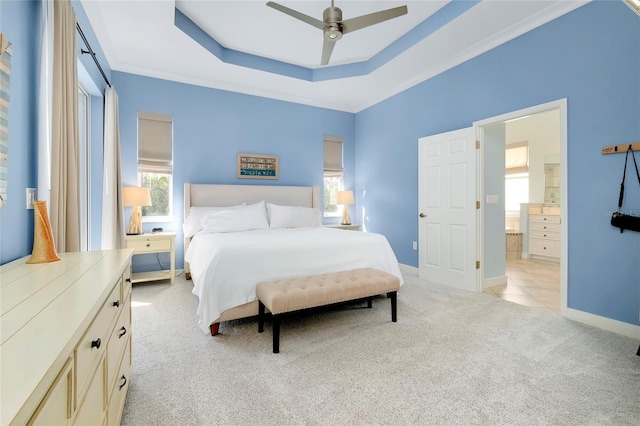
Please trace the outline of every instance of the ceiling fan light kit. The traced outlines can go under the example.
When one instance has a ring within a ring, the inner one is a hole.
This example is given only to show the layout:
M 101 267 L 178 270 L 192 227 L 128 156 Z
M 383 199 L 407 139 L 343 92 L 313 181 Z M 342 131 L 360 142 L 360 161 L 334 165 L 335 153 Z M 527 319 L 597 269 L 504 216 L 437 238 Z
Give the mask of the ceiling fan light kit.
M 323 13 L 323 21 L 314 18 L 274 2 L 269 1 L 266 5 L 291 16 L 315 27 L 323 30 L 323 36 L 324 40 L 321 58 L 321 65 L 327 65 L 334 47 L 336 41 L 342 38 L 343 34 L 367 27 L 408 13 L 407 6 L 402 6 L 352 18 L 344 21 L 342 19 L 342 12 L 340 8 L 334 6 L 334 1 L 331 0 L 331 6 L 325 9 Z

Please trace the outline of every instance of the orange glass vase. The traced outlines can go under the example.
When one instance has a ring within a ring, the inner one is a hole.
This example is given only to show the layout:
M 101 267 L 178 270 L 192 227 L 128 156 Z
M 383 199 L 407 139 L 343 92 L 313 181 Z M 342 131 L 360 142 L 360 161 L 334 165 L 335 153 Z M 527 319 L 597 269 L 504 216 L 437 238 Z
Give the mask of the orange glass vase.
M 51 225 L 48 217 L 46 203 L 45 201 L 34 201 L 34 240 L 32 254 L 30 259 L 25 263 L 32 264 L 52 262 L 60 260 L 60 258 L 57 254 L 55 247 Z

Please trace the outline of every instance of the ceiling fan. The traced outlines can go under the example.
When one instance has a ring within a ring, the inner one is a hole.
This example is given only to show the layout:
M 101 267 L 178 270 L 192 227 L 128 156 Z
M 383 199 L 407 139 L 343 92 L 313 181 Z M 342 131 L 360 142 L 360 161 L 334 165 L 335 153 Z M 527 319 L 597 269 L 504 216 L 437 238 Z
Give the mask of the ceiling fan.
M 331 0 L 331 6 L 325 9 L 323 13 L 323 21 L 319 20 L 297 11 L 271 1 L 266 5 L 302 21 L 322 30 L 323 30 L 324 38 L 321 60 L 321 65 L 327 65 L 336 42 L 345 34 L 397 17 L 407 14 L 408 11 L 407 6 L 401 6 L 345 20 L 342 20 L 342 12 L 340 8 L 334 6 L 334 1 Z

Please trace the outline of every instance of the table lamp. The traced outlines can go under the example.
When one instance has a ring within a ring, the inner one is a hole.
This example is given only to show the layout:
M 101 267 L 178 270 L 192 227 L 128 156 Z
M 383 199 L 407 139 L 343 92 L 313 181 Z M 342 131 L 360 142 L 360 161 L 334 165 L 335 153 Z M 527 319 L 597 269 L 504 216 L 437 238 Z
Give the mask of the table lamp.
M 354 196 L 352 191 L 338 191 L 337 196 L 337 205 L 343 205 L 343 210 L 341 222 L 342 225 L 351 225 L 351 219 L 348 212 L 348 205 L 354 204 Z
M 141 206 L 152 206 L 150 192 L 149 187 L 123 187 L 123 203 L 126 207 L 130 206 L 132 208 L 129 226 L 128 225 L 127 235 L 138 235 L 143 233 L 142 230 L 141 217 L 142 215 Z

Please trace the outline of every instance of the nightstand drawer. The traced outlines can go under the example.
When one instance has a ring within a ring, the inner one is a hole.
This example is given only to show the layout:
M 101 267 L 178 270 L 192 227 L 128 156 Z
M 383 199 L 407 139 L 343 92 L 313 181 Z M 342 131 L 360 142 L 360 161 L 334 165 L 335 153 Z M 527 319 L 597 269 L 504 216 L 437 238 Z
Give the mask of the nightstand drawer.
M 131 248 L 135 249 L 135 253 L 152 252 L 156 252 L 164 250 L 167 251 L 171 250 L 171 241 L 167 239 L 156 240 L 149 238 L 150 239 L 139 241 L 127 241 L 127 248 Z
M 154 233 L 135 235 L 127 235 L 125 239 L 127 248 L 134 249 L 134 255 L 165 253 L 170 253 L 170 269 L 165 269 L 161 266 L 160 270 L 153 271 L 132 273 L 130 269 L 124 272 L 130 274 L 131 279 L 131 283 L 170 279 L 172 285 L 175 281 L 175 240 L 176 234 L 173 232 L 159 232 Z M 130 286 L 125 277 L 126 284 L 123 287 L 123 299 L 130 290 Z

